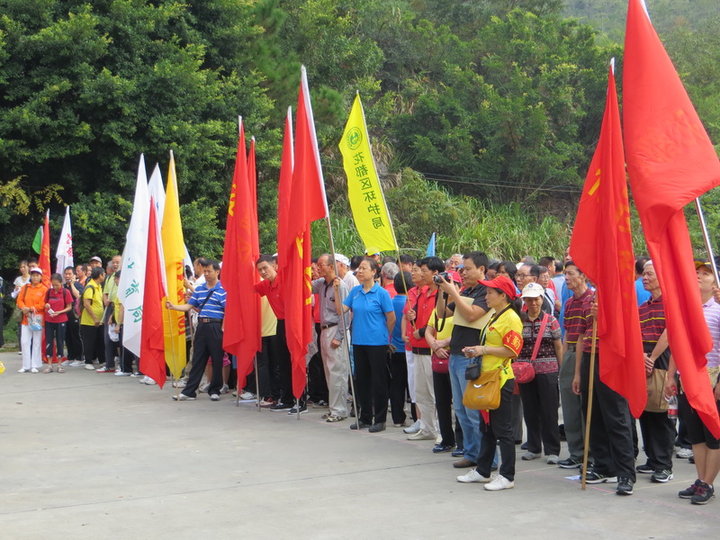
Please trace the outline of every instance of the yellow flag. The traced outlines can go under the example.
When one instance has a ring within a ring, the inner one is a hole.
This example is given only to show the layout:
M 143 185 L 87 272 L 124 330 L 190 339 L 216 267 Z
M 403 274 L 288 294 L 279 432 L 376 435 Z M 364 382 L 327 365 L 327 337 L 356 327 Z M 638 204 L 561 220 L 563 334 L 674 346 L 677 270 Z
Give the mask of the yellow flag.
M 184 263 L 185 249 L 180 217 L 179 202 L 174 156 L 171 151 L 161 232 L 167 288 L 167 299 L 176 304 L 185 304 L 184 271 Z M 182 371 L 186 364 L 186 328 L 184 312 L 173 311 L 165 309 L 165 298 L 163 302 L 164 322 L 165 360 L 171 372 L 176 379 L 181 377 Z
M 376 253 L 385 250 L 398 251 L 397 244 L 381 186 L 377 174 L 371 150 L 362 106 L 359 95 L 356 95 L 339 147 L 343 157 L 343 164 L 348 180 L 348 197 L 356 227 L 368 254 Z

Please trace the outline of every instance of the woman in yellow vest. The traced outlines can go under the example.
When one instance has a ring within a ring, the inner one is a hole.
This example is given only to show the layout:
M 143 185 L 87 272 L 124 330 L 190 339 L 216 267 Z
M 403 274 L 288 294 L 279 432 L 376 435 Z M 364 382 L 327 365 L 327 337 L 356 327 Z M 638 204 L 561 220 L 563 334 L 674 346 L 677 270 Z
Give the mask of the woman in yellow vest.
M 495 309 L 495 313 L 481 333 L 480 345 L 463 349 L 464 354 L 469 357 L 481 357 L 481 372 L 500 369 L 501 400 L 498 408 L 489 412 L 489 423 L 486 421 L 476 468 L 457 478 L 458 482 L 467 483 L 476 482 L 485 484 L 485 490 L 496 491 L 513 488 L 515 471 L 515 448 L 512 425 L 512 395 L 515 382 L 510 360 L 517 357 L 523 346 L 522 332 L 523 326 L 514 302 L 517 297 L 517 290 L 514 283 L 506 276 L 498 276 L 492 280 L 478 282 L 487 288 L 486 300 L 489 307 Z M 492 479 L 490 473 L 497 445 L 500 449 L 501 461 L 499 474 Z

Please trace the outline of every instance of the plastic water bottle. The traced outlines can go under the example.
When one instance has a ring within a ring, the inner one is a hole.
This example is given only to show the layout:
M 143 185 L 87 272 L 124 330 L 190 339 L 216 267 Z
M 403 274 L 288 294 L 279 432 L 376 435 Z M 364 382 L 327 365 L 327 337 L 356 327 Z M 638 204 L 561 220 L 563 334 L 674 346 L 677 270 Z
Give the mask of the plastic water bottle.
M 668 408 L 667 412 L 670 419 L 674 420 L 678 418 L 678 401 L 676 396 L 672 396 L 668 401 Z

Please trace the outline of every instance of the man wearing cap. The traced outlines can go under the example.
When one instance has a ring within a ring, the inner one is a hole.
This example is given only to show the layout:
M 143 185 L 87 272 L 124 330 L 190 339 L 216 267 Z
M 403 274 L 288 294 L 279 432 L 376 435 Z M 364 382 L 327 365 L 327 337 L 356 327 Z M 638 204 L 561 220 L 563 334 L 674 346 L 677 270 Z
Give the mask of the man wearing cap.
M 30 281 L 22 287 L 17 296 L 17 307 L 22 311 L 23 317 L 21 323 L 21 338 L 22 368 L 18 371 L 22 373 L 27 372 L 37 373 L 42 364 L 42 357 L 41 346 L 43 333 L 42 320 L 44 313 L 48 287 L 42 283 L 43 271 L 38 267 L 32 267 L 29 272 L 30 276 Z M 30 317 L 39 317 L 40 328 L 35 328 L 31 323 Z
M 438 294 L 437 312 L 440 314 L 444 312 L 449 316 L 454 314 L 454 324 L 451 336 L 449 370 L 451 381 L 453 408 L 463 430 L 464 457 L 453 464 L 454 468 L 467 468 L 477 464 L 482 436 L 480 429 L 480 413 L 476 410 L 466 408 L 463 404 L 463 394 L 466 386 L 465 373 L 469 360 L 462 351 L 465 347 L 478 345 L 480 338 L 480 326 L 478 321 L 490 311 L 486 301 L 486 287 L 479 282 L 485 280 L 485 273 L 488 263 L 487 254 L 477 251 L 464 254 L 463 265 L 460 271 L 463 287 L 462 291 L 454 284 L 443 279 L 439 286 L 443 294 Z M 456 314 L 460 314 L 465 322 L 461 322 Z
M 98 256 L 92 256 L 88 263 L 90 269 L 98 267 L 102 268 L 102 261 L 100 257 Z
M 651 298 L 639 306 L 639 315 L 645 362 L 646 374 L 649 378 L 654 377 L 654 370 L 668 370 L 670 353 L 668 344 L 663 302 L 660 286 L 651 259 L 644 263 L 642 275 L 643 287 L 651 294 Z M 635 468 L 638 473 L 651 474 L 651 482 L 664 483 L 673 478 L 672 467 L 672 455 L 674 448 L 674 442 L 677 434 L 674 423 L 668 416 L 667 411 L 657 411 L 657 404 L 647 404 L 652 410 L 644 410 L 639 419 L 647 462 Z
M 320 340 L 321 354 L 328 390 L 329 411 L 325 418 L 327 422 L 335 422 L 343 420 L 348 417 L 347 402 L 348 392 L 349 364 L 346 342 L 350 319 L 350 313 L 346 312 L 342 321 L 339 314 L 343 312 L 342 303 L 347 296 L 348 290 L 344 282 L 335 275 L 335 260 L 328 254 L 323 254 L 318 259 L 317 264 L 320 277 L 312 282 L 312 289 L 319 299 L 320 321 Z
M 105 273 L 101 265 L 97 264 L 91 269 L 90 279 L 87 283 L 82 295 L 83 309 L 80 322 L 80 333 L 83 344 L 83 353 L 85 364 L 85 369 L 94 370 L 94 360 L 98 359 L 99 363 L 104 363 L 103 330 L 103 324 L 102 320 L 104 308 L 103 301 L 102 284 L 105 278 Z
M 337 274 L 343 281 L 346 285 L 349 291 L 360 284 L 356 276 L 350 270 L 350 260 L 344 255 L 335 253 L 335 260 L 337 264 Z

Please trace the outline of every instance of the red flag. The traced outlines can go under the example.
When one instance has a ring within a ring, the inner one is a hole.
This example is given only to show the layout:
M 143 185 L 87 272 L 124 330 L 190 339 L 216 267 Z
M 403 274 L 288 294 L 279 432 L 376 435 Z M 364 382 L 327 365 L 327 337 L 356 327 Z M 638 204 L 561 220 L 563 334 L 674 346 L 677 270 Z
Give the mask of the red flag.
M 154 199 L 151 199 L 148 232 L 148 237 L 144 292 L 142 310 L 141 348 L 140 361 L 140 371 L 154 380 L 162 388 L 166 380 L 166 371 L 164 349 L 164 336 L 162 304 L 165 293 L 162 280 L 163 264 L 159 255 L 157 218 Z
M 713 435 L 720 438 L 720 420 L 706 371 L 706 353 L 713 347 L 703 314 L 687 225 L 682 208 L 697 197 L 720 184 L 720 162 L 696 112 L 640 0 L 630 0 L 626 32 L 623 84 L 626 156 L 632 189 L 648 246 L 662 291 L 670 349 L 680 371 L 684 390 L 690 403 Z
M 294 165 L 290 190 L 281 196 L 290 195 L 286 200 L 292 203 L 291 211 L 287 212 L 286 231 L 281 231 L 283 244 L 278 245 L 279 262 L 285 300 L 285 320 L 287 345 L 291 355 L 293 395 L 298 398 L 302 395 L 306 382 L 306 358 L 307 346 L 312 339 L 311 290 L 311 222 L 328 216 L 327 205 L 306 73 L 302 66 L 296 121 L 296 138 L 294 148 Z M 281 178 L 281 187 L 288 189 L 283 183 Z
M 52 272 L 50 261 L 50 240 L 49 217 L 49 210 L 47 210 L 44 220 L 41 247 L 38 263 L 39 268 L 43 271 L 42 276 L 42 283 L 49 288 L 51 286 L 50 279 Z
M 291 107 L 289 107 L 287 112 L 285 126 L 281 164 L 279 173 L 278 196 L 278 208 L 277 249 L 279 255 L 287 253 L 291 241 L 288 237 L 288 218 L 290 211 L 290 192 L 292 185 L 292 180 L 294 165 L 292 119 Z
M 597 287 L 598 303 L 598 335 L 601 345 L 600 377 L 603 382 L 627 399 L 632 414 L 637 418 L 643 413 L 647 398 L 643 351 L 634 279 L 634 262 L 622 135 L 614 74 L 610 68 L 605 110 L 598 143 L 586 177 L 570 244 L 570 252 L 573 260 Z

